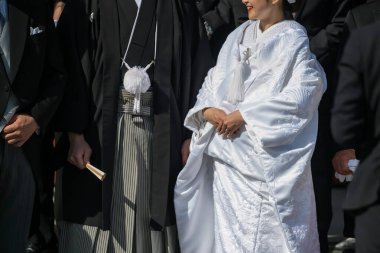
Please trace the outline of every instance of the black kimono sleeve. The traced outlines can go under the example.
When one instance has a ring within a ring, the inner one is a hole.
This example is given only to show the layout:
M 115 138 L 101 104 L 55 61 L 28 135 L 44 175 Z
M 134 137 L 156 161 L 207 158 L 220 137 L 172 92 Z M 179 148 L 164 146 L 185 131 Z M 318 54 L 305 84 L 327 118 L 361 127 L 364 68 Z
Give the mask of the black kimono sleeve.
M 66 6 L 61 16 L 58 28 L 62 45 L 64 55 L 64 59 L 67 73 L 67 82 L 63 100 L 58 113 L 57 126 L 58 130 L 68 132 L 83 133 L 88 126 L 89 122 L 89 94 L 88 79 L 85 77 L 90 75 L 91 69 L 91 64 L 87 64 L 87 68 L 83 68 L 83 63 L 89 62 L 88 56 L 89 52 L 89 44 L 88 39 L 90 31 L 91 21 L 86 11 L 86 6 L 85 1 L 66 1 Z

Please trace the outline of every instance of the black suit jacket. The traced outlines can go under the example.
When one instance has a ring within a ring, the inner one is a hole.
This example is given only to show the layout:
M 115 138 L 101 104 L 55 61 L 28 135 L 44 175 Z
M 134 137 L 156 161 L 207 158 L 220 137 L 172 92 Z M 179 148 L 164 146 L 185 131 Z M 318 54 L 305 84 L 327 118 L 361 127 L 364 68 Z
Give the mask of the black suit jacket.
M 344 27 L 344 21 L 349 10 L 354 6 L 364 2 L 364 0 L 297 0 L 301 2 L 295 19 L 306 28 L 310 41 L 310 48 L 325 69 L 328 74 L 333 70 L 333 66 L 336 62 L 336 56 L 341 40 Z
M 39 125 L 43 131 L 54 114 L 55 109 L 58 105 L 63 92 L 63 73 L 57 40 L 54 34 L 54 26 L 50 17 L 50 12 L 46 3 L 41 0 L 32 1 L 28 0 L 8 0 L 9 17 L 11 68 L 11 75 L 7 76 L 2 61 L 0 61 L 0 114 L 3 115 L 11 90 L 22 105 L 19 112 L 31 114 Z M 39 27 L 43 32 L 33 35 L 30 34 L 30 28 L 35 28 Z
M 358 157 L 361 162 L 348 191 L 345 207 L 351 210 L 359 209 L 367 206 L 377 201 L 380 187 L 380 78 L 380 22 L 364 27 L 353 32 L 350 37 L 346 45 L 339 67 L 340 74 L 336 96 L 332 113 L 332 132 L 336 141 L 340 146 L 350 148 L 356 148 Z
M 2 116 L 12 91 L 21 104 L 18 113 L 23 113 L 30 114 L 37 122 L 40 127 L 42 134 L 54 113 L 62 97 L 64 87 L 63 72 L 60 51 L 57 38 L 54 33 L 54 27 L 47 4 L 41 0 L 35 0 L 31 1 L 27 0 L 18 1 L 14 0 L 8 0 L 9 16 L 11 68 L 10 75 L 7 75 L 2 61 L 0 59 L 0 113 Z M 29 141 L 25 143 L 23 148 L 28 150 L 29 146 L 37 136 L 33 135 Z M 30 30 L 37 27 L 44 31 L 37 34 L 31 35 Z M 36 154 L 36 146 L 35 148 L 31 147 L 30 154 Z
M 39 136 L 33 134 L 28 141 L 24 144 L 22 148 L 31 165 L 36 182 L 38 197 L 43 193 L 43 176 L 41 170 L 41 161 L 40 152 L 42 136 L 60 101 L 63 93 L 64 85 L 64 71 L 57 39 L 54 33 L 54 26 L 51 17 L 51 13 L 46 2 L 41 0 L 8 0 L 10 39 L 11 71 L 9 77 L 5 70 L 2 60 L 0 58 L 0 115 L 2 116 L 5 110 L 11 91 L 15 95 L 21 104 L 20 109 L 18 113 L 30 114 L 37 122 L 40 127 L 41 133 Z M 39 27 L 43 32 L 33 35 L 30 34 L 30 28 L 35 28 Z
M 368 0 L 367 2 L 354 8 L 350 10 L 346 18 L 345 24 L 344 39 L 345 44 L 351 32 L 357 29 L 375 22 L 380 20 L 380 0 Z M 340 148 L 338 144 L 337 149 L 342 150 L 342 149 L 353 148 L 351 147 L 341 147 Z M 341 48 L 341 54 L 343 53 L 344 45 Z
M 364 4 L 356 7 L 350 11 L 349 12 L 346 19 L 346 27 L 348 31 L 352 31 L 358 28 L 380 20 L 380 0 L 369 0 Z

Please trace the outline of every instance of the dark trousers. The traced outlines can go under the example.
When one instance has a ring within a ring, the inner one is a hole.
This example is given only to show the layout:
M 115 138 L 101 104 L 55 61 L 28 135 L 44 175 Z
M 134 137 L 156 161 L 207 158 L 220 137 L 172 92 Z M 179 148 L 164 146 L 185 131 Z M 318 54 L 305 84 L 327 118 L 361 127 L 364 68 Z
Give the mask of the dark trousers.
M 317 175 L 313 175 L 313 180 L 315 197 L 316 201 L 317 221 L 321 253 L 328 253 L 328 233 L 331 222 L 332 217 L 331 196 L 331 177 L 325 176 L 327 177 L 321 177 Z
M 54 137 L 54 132 L 48 131 L 44 136 L 41 147 L 41 173 L 39 195 L 35 200 L 36 201 L 35 206 L 33 220 L 33 227 L 29 243 L 37 245 L 42 249 L 49 249 L 49 252 L 53 252 L 57 251 L 57 239 L 54 230 L 54 208 L 53 199 L 54 177 L 53 145 Z
M 380 251 L 380 202 L 367 208 L 356 216 L 355 226 L 356 246 L 356 253 L 379 253 Z
M 33 205 L 35 193 L 35 185 L 32 171 L 30 165 L 21 148 L 16 148 L 6 143 L 3 138 L 0 138 L 0 253 L 25 253 L 27 239 L 29 232 L 33 209 Z
M 351 212 L 345 211 L 343 212 L 344 216 L 344 226 L 343 233 L 344 237 L 356 237 L 354 236 L 355 224 L 355 217 Z
M 320 248 L 321 253 L 328 253 L 328 233 L 332 218 L 331 187 L 332 189 L 332 162 L 331 164 L 332 153 L 328 147 L 330 143 L 326 142 L 328 135 L 327 130 L 321 127 L 321 131 L 318 133 L 318 137 L 315 151 L 314 152 L 311 163 L 312 171 L 313 184 L 316 203 L 317 220 L 318 230 L 319 236 Z

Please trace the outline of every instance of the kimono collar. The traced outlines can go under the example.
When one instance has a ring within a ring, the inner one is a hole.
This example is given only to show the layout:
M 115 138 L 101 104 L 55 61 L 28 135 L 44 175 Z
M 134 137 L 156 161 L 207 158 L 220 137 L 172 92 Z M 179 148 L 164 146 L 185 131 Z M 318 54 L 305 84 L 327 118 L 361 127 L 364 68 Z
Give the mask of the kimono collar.
M 297 22 L 293 20 L 284 20 L 282 21 L 277 23 L 271 26 L 263 32 L 262 31 L 262 35 L 256 40 L 259 43 L 266 40 L 266 39 L 273 38 L 282 34 L 290 30 L 296 29 L 300 29 L 304 31 L 305 31 L 305 28 Z M 242 25 L 242 28 L 239 33 L 238 36 L 237 44 L 239 45 L 242 43 L 246 29 L 252 25 L 258 23 L 257 26 L 258 30 L 259 28 L 259 20 L 250 20 L 248 21 Z

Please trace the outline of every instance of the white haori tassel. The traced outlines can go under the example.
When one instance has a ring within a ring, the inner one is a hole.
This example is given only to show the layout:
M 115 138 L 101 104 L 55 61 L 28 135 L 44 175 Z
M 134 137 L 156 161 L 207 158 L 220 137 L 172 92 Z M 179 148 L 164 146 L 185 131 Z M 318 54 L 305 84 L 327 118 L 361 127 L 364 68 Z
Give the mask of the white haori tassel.
M 229 86 L 229 90 L 227 99 L 229 103 L 235 104 L 243 101 L 244 97 L 244 89 L 245 73 L 247 65 L 247 63 L 246 62 L 250 55 L 250 49 L 248 48 L 243 54 L 243 59 L 238 63 L 236 67 L 235 67 L 233 80 Z
M 243 101 L 243 96 L 244 78 L 243 80 L 245 66 L 244 62 L 239 62 L 236 67 L 234 71 L 234 76 L 232 82 L 229 86 L 229 93 L 227 98 L 228 102 L 235 104 L 239 102 Z
M 144 68 L 137 66 L 131 68 L 124 60 L 123 62 L 124 64 L 128 70 L 125 74 L 124 76 L 123 83 L 125 90 L 134 95 L 135 95 L 134 102 L 133 113 L 140 113 L 141 109 L 141 93 L 143 93 L 147 92 L 151 85 L 150 79 L 146 71 L 150 68 L 149 67 L 154 63 L 152 62 Z

